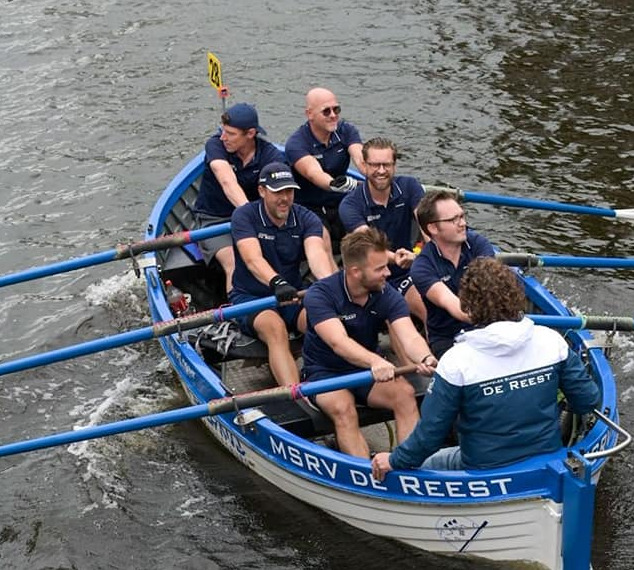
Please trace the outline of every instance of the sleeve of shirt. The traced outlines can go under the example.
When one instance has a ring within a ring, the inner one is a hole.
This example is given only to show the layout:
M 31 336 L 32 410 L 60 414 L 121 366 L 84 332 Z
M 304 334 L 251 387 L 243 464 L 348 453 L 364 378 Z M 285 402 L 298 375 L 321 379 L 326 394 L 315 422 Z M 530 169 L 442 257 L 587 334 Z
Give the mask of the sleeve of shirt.
M 305 143 L 300 128 L 291 135 L 286 142 L 285 149 L 286 159 L 291 166 L 300 159 L 311 154 L 310 149 Z
M 262 156 L 262 166 L 269 164 L 273 162 L 278 162 L 287 163 L 287 160 L 283 152 L 278 149 L 274 144 L 267 141 L 263 141 L 265 142 L 263 149 Z
M 339 217 L 347 233 L 350 233 L 359 227 L 368 224 L 363 215 L 363 210 L 359 203 L 360 192 L 364 192 L 363 191 L 361 186 L 346 195 L 341 202 L 338 209 Z
M 235 209 L 231 217 L 231 233 L 234 243 L 236 243 L 242 239 L 253 237 L 257 237 L 255 226 L 251 219 L 251 212 L 253 211 L 250 204 L 246 204 Z
M 228 154 L 219 136 L 215 135 L 209 138 L 205 146 L 206 160 L 207 163 L 217 159 L 228 160 Z
M 415 468 L 420 466 L 427 458 L 441 448 L 458 414 L 461 395 L 461 387 L 450 384 L 436 372 L 425 396 L 421 409 L 421 418 L 408 438 L 396 447 L 390 456 L 390 464 L 395 469 Z
M 346 121 L 341 121 L 338 127 L 343 141 L 346 147 L 357 143 L 362 144 L 362 140 L 360 134 L 358 130 L 355 126 L 350 123 Z
M 324 284 L 317 282 L 309 287 L 303 300 L 303 304 L 310 322 L 313 327 L 322 322 L 332 318 L 339 318 L 333 300 L 332 295 Z
M 495 252 L 493 247 L 489 240 L 483 236 L 474 232 L 472 234 L 473 240 L 472 245 L 475 256 L 480 257 L 495 257 Z
M 424 190 L 422 186 L 418 180 L 411 176 L 408 180 L 408 185 L 407 200 L 408 204 L 412 210 L 415 210 L 422 198 L 424 194 Z
M 307 209 L 303 209 L 302 213 L 304 229 L 304 239 L 312 236 L 323 237 L 323 233 L 324 227 L 322 222 L 318 216 L 313 212 Z
M 384 292 L 384 301 L 386 304 L 385 316 L 390 323 L 402 318 L 410 316 L 410 311 L 406 301 L 400 293 L 390 285 L 386 285 Z
M 416 288 L 421 296 L 425 296 L 430 287 L 436 283 L 439 282 L 441 277 L 436 270 L 435 265 L 426 254 L 425 250 L 430 247 L 435 247 L 432 243 L 428 243 L 424 247 L 420 255 L 416 257 L 410 269 L 410 274 Z
M 568 347 L 567 358 L 558 365 L 559 371 L 560 385 L 573 412 L 581 414 L 589 413 L 599 404 L 600 394 L 600 390 L 596 383 L 588 374 L 579 356 Z

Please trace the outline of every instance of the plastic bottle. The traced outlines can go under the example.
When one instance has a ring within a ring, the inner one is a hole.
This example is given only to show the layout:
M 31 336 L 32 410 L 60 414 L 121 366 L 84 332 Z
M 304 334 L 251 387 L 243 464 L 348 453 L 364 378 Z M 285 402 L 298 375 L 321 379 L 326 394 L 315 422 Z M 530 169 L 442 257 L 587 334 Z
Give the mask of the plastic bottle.
M 165 281 L 165 288 L 167 301 L 173 314 L 177 317 L 181 316 L 187 313 L 189 308 L 189 303 L 186 295 L 169 280 Z

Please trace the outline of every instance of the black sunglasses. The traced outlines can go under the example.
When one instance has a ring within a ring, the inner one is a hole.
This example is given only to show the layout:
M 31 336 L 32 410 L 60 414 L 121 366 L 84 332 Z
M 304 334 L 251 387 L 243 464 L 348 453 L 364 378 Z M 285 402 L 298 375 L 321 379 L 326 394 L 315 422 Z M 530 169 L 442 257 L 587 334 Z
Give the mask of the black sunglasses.
M 331 115 L 331 113 L 338 116 L 341 112 L 341 106 L 337 105 L 336 106 L 328 107 L 325 108 L 320 111 L 323 116 L 327 117 Z

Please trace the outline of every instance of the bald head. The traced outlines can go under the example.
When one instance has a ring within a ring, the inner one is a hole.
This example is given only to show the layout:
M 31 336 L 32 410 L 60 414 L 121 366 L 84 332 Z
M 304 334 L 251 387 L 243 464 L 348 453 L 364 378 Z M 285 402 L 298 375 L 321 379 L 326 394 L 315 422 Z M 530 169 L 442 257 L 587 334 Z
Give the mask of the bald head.
M 318 87 L 308 91 L 306 95 L 306 105 L 307 111 L 322 107 L 332 102 L 336 103 L 336 96 L 329 90 L 324 88 Z

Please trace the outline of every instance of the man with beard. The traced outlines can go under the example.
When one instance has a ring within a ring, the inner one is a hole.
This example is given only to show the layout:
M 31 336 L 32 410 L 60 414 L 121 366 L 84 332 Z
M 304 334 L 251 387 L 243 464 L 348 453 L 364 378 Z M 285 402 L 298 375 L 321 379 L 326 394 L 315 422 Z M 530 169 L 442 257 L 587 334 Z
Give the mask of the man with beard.
M 467 227 L 465 213 L 453 194 L 447 191 L 429 191 L 424 197 L 417 208 L 416 215 L 420 228 L 430 239 L 412 265 L 410 272 L 415 286 L 423 299 L 427 309 L 427 330 L 429 343 L 435 356 L 439 359 L 453 345 L 455 336 L 464 328 L 470 328 L 470 318 L 461 308 L 458 296 L 460 280 L 472 260 L 478 257 L 492 257 L 495 253 L 492 246 L 488 240 Z
M 389 283 L 403 295 L 412 313 L 424 323 L 426 319 L 426 311 L 420 295 L 412 283 L 409 269 L 415 257 L 413 250 L 413 228 L 415 220 L 415 210 L 423 196 L 424 189 L 416 178 L 409 176 L 396 176 L 397 147 L 393 142 L 385 138 L 379 137 L 367 141 L 363 146 L 362 153 L 366 175 L 365 182 L 346 195 L 339 207 L 339 215 L 347 232 L 362 231 L 370 227 L 375 227 L 386 233 L 392 249 L 388 253 L 390 276 Z
M 343 237 L 343 229 L 338 219 L 337 208 L 345 193 L 356 188 L 357 182 L 354 178 L 346 176 L 351 158 L 359 169 L 363 168 L 361 149 L 362 145 L 360 134 L 355 126 L 340 118 L 341 108 L 335 95 L 327 89 L 316 87 L 306 93 L 306 103 L 305 112 L 307 119 L 286 141 L 285 152 L 301 190 L 297 193 L 296 201 L 315 212 L 322 220 L 329 233 L 325 238 L 330 248 L 330 233 L 336 243 Z
M 273 144 L 258 136 L 267 134 L 259 124 L 258 114 L 254 107 L 245 103 L 239 103 L 229 108 L 221 117 L 222 127 L 207 142 L 205 148 L 205 165 L 200 190 L 194 207 L 196 226 L 200 228 L 225 222 L 229 220 L 235 208 L 258 198 L 258 179 L 262 166 L 275 161 L 284 161 L 284 156 Z M 227 234 L 200 241 L 198 244 L 207 265 L 215 258 L 223 269 L 226 276 L 226 291 L 230 291 L 233 271 L 235 266 L 231 237 Z
M 344 269 L 313 284 L 309 289 L 304 300 L 307 318 L 307 328 L 303 346 L 304 368 L 302 374 L 304 380 L 312 381 L 371 368 L 374 384 L 351 390 L 339 390 L 315 395 L 315 402 L 334 422 L 339 450 L 360 457 L 369 457 L 368 445 L 360 429 L 355 403 L 392 410 L 396 419 L 398 441 L 404 441 L 416 424 L 419 414 L 413 388 L 405 378 L 394 376 L 394 365 L 379 354 L 378 335 L 385 321 L 389 321 L 393 331 L 409 359 L 418 364 L 418 372 L 428 375 L 433 372 L 436 361 L 423 337 L 417 332 L 409 315 L 409 310 L 402 296 L 386 283 L 390 273 L 388 267 L 388 240 L 384 233 L 374 228 L 346 235 L 340 244 Z
M 237 208 L 231 218 L 232 234 L 236 264 L 229 298 L 232 303 L 239 304 L 274 294 L 279 303 L 296 301 L 302 284 L 300 264 L 306 258 L 310 269 L 317 278 L 326 277 L 333 272 L 324 248 L 322 235 L 323 225 L 315 214 L 303 207 L 293 203 L 294 192 L 298 187 L 287 164 L 275 162 L 265 166 L 260 173 L 258 190 L 260 199 Z M 238 319 L 242 331 L 261 340 L 267 345 L 271 371 L 278 384 L 285 385 L 299 382 L 299 373 L 290 349 L 288 333 L 296 331 L 303 332 L 306 327 L 305 312 L 297 302 L 273 309 L 269 309 Z

